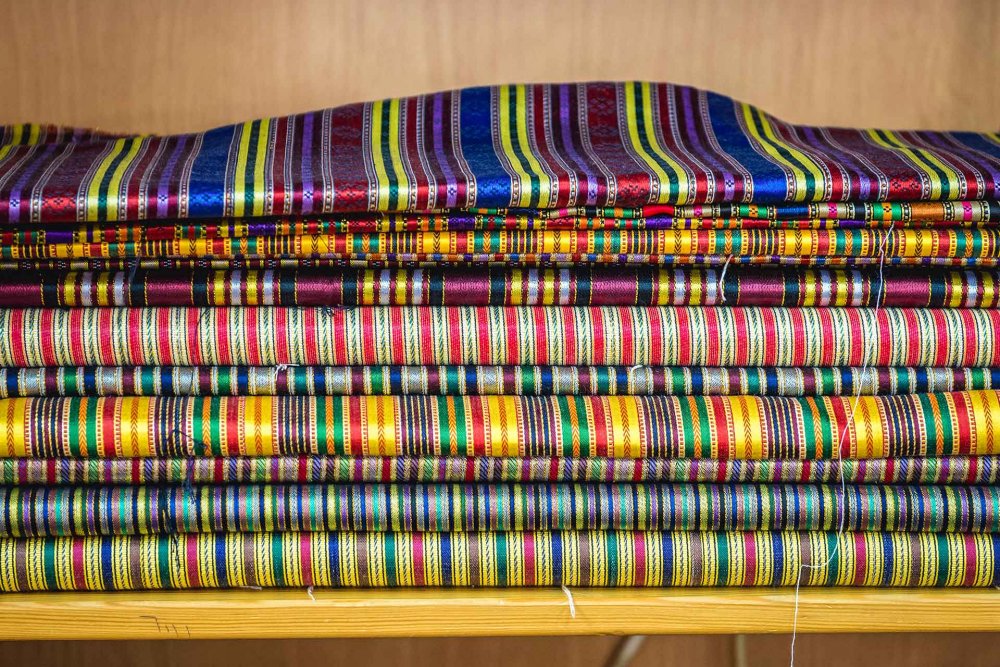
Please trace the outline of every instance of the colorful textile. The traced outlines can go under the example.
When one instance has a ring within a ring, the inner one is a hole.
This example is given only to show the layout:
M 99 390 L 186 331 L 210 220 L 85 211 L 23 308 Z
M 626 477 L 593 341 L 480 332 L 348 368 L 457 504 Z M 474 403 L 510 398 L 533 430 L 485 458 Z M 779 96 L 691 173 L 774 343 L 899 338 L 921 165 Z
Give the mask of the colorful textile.
M 508 365 L 855 366 L 1000 367 L 1000 309 L 892 309 L 735 307 L 731 308 L 517 307 L 372 307 L 344 308 L 233 307 L 225 308 L 63 309 L 0 309 L 0 367 L 100 365 L 444 365 L 465 364 Z
M 780 396 L 926 393 L 1000 388 L 1000 368 L 853 367 L 753 368 L 615 366 L 202 366 L 136 366 L 130 367 L 98 367 L 0 368 L 0 398 L 39 396 L 102 396 L 377 395 L 743 395 Z
M 176 238 L 167 240 L 48 244 L 0 244 L 0 259 L 58 259 L 150 257 L 223 259 L 244 258 L 321 258 L 345 260 L 396 258 L 408 261 L 456 262 L 464 260 L 513 263 L 554 260 L 582 263 L 617 263 L 624 257 L 631 262 L 649 262 L 658 257 L 733 255 L 742 257 L 797 258 L 857 257 L 862 258 L 950 258 L 997 261 L 1000 257 L 1000 228 L 951 230 L 929 229 L 870 230 L 862 229 L 789 230 L 785 229 L 689 230 L 590 230 L 426 232 L 306 234 L 207 239 Z
M 779 269 L 732 267 L 723 272 L 714 268 L 682 268 L 622 267 L 610 268 L 591 267 L 531 269 L 493 267 L 474 269 L 326 269 L 222 271 L 198 270 L 91 272 L 0 272 L 0 306 L 164 306 L 301 305 L 324 306 L 387 305 L 631 305 L 890 306 L 990 308 L 1000 307 L 1000 270 L 929 270 L 918 273 L 889 269 Z
M 137 487 L 20 488 L 0 486 L 0 537 L 64 537 L 69 536 L 204 533 L 353 531 L 360 532 L 442 532 L 606 530 L 677 531 L 761 530 L 836 531 L 840 526 L 849 531 L 1000 533 L 1000 486 L 847 486 L 842 493 L 840 485 L 688 485 L 609 484 L 595 485 L 387 485 Z
M 277 457 L 205 457 L 121 459 L 90 459 L 0 458 L 0 484 L 12 486 L 55 485 L 165 484 L 172 485 L 272 483 L 453 482 L 500 483 L 521 482 L 767 482 L 899 484 L 997 484 L 1000 480 L 1000 456 L 806 460 L 634 459 L 551 457 L 408 457 L 281 456 Z
M 994 269 L 1000 266 L 1000 258 L 925 257 L 867 256 L 858 257 L 832 256 L 698 255 L 588 255 L 575 258 L 569 255 L 479 255 L 475 254 L 425 257 L 419 260 L 404 254 L 367 253 L 361 258 L 346 259 L 324 258 L 236 257 L 225 259 L 144 257 L 138 258 L 41 259 L 0 260 L 0 270 L 21 272 L 50 271 L 96 272 L 173 271 L 207 270 L 220 271 L 241 270 L 364 269 L 463 268 L 477 267 L 485 269 L 512 266 L 516 268 L 634 268 L 643 266 L 681 268 L 713 267 L 718 268 L 745 266 L 806 268 L 821 267 L 871 269 L 899 268 L 909 270 L 918 267 L 922 270 L 957 268 Z
M 60 538 L 0 539 L 0 591 L 270 587 L 573 586 L 577 587 L 746 586 L 830 586 L 935 587 L 992 587 L 1000 582 L 1000 535 L 941 533 L 716 532 L 563 532 L 393 533 L 322 532 L 318 533 L 242 533 Z
M 532 397 L 528 396 L 192 397 L 17 398 L 0 400 L 0 457 L 112 457 L 325 454 L 364 456 L 422 455 L 615 457 L 620 458 L 821 459 L 1000 454 L 996 423 L 1000 416 L 1000 390 L 892 396 L 828 397 L 626 396 Z
M 882 205 L 825 204 L 802 207 L 801 213 L 816 214 L 812 217 L 789 217 L 785 214 L 795 207 L 739 206 L 728 210 L 729 215 L 710 207 L 674 207 L 650 206 L 634 209 L 583 208 L 570 210 L 537 210 L 533 209 L 441 211 L 417 213 L 377 213 L 292 217 L 236 218 L 35 225 L 11 225 L 0 228 L 0 243 L 8 245 L 109 243 L 168 241 L 183 238 L 191 240 L 356 233 L 507 231 L 599 230 L 612 231 L 686 229 L 692 230 L 791 229 L 959 229 L 996 226 L 1000 219 L 1000 202 L 919 202 L 891 205 L 886 211 Z M 707 216 L 678 217 L 676 212 L 702 210 L 707 211 Z
M 413 211 L 481 207 L 557 208 L 579 206 L 633 206 L 649 204 L 849 202 L 992 199 L 1000 198 L 1000 138 L 989 134 L 832 129 L 786 124 L 756 108 L 716 94 L 668 84 L 631 82 L 483 87 L 353 105 L 307 114 L 253 121 L 194 135 L 114 137 L 79 136 L 52 129 L 19 125 L 0 128 L 0 217 L 12 222 L 101 221 L 199 217 L 311 214 L 338 211 Z

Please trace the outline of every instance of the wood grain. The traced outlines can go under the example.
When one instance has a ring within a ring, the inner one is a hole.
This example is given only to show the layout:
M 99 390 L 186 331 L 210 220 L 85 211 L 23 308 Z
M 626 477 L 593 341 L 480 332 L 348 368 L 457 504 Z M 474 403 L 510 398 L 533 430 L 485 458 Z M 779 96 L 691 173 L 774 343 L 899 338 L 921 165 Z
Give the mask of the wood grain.
M 170 2 L 136 2 L 132 0 L 0 0 L 0 16 L 8 17 L 0 47 L 0 122 L 31 121 L 98 127 L 106 130 L 167 132 L 193 130 L 259 116 L 291 113 L 349 102 L 471 85 L 505 82 L 636 78 L 694 84 L 756 103 L 787 120 L 842 125 L 996 130 L 1000 125 L 1000 88 L 995 84 L 1000 61 L 1000 4 L 991 0 L 844 0 L 824 3 L 795 0 L 622 0 L 613 3 L 596 0 L 296 0 L 174 0 Z
M 304 591 L 196 591 L 190 592 L 13 594 L 0 596 L 0 639 L 106 639 L 129 638 L 160 639 L 312 637 L 491 636 L 518 635 L 777 633 L 792 630 L 794 592 L 786 589 L 738 589 L 574 590 L 575 617 L 571 616 L 567 598 L 560 590 L 542 589 L 316 591 L 310 596 Z M 800 632 L 1000 631 L 1000 596 L 994 590 L 898 590 L 810 589 L 800 592 L 798 626 Z

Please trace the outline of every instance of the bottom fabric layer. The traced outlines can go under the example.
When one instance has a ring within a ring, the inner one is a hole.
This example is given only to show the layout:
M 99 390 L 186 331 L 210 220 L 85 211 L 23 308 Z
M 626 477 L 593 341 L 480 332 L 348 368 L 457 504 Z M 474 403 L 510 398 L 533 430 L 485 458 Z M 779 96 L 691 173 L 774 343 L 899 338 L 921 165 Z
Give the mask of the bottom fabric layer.
M 822 532 L 547 532 L 531 533 L 240 533 L 157 536 L 11 539 L 0 540 L 0 591 L 173 589 L 190 588 L 273 587 L 568 586 L 597 587 L 792 586 L 798 581 L 807 586 L 921 587 L 985 587 L 1000 584 L 1000 535 Z
M 829 482 L 915 484 L 994 484 L 1000 481 L 1000 456 L 961 456 L 932 458 L 809 460 L 627 459 L 543 457 L 362 457 L 316 456 L 95 459 L 42 458 L 0 459 L 0 484 L 12 486 L 29 485 L 55 486 L 70 485 L 173 484 L 411 482 L 787 482 Z

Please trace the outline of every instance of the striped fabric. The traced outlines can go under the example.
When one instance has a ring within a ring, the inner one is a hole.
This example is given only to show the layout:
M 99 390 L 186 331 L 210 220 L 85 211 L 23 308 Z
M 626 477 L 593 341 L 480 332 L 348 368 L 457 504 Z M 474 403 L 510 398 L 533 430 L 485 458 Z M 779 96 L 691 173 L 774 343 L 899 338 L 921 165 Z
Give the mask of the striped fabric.
M 377 213 L 310 216 L 156 220 L 40 225 L 7 225 L 0 229 L 0 243 L 17 245 L 162 241 L 180 238 L 211 239 L 351 233 L 510 231 L 600 230 L 609 231 L 646 230 L 853 229 L 951 229 L 990 228 L 1000 221 L 1000 201 L 967 201 L 963 202 L 919 202 L 865 205 L 841 204 L 760 206 L 754 205 L 681 207 L 653 205 L 630 209 L 586 207 L 570 209 L 474 209 L 403 213 Z
M 857 458 L 1000 454 L 996 423 L 1000 418 L 1000 390 L 892 396 L 766 398 L 743 396 L 599 396 L 557 397 L 475 396 L 182 397 L 28 398 L 0 399 L 0 457 L 113 457 L 323 454 L 363 456 L 429 455 L 651 458 L 790 459 Z
M 283 257 L 181 258 L 151 257 L 132 258 L 34 259 L 0 260 L 0 270 L 23 272 L 45 271 L 104 272 L 219 270 L 287 270 L 347 268 L 357 269 L 460 268 L 477 267 L 487 269 L 510 265 L 523 270 L 531 268 L 632 268 L 639 266 L 686 268 L 716 267 L 720 269 L 740 266 L 806 268 L 819 267 L 869 269 L 900 268 L 911 272 L 916 266 L 921 270 L 954 269 L 995 269 L 1000 266 L 1000 258 L 930 257 L 904 257 L 875 255 L 864 257 L 830 256 L 708 255 L 634 255 L 622 254 L 615 256 L 591 254 L 577 256 L 556 254 L 548 255 L 505 254 L 483 255 L 476 254 L 418 257 L 412 255 L 370 252 L 359 258 L 287 258 Z
M 484 269 L 326 269 L 221 271 L 199 270 L 90 272 L 62 271 L 0 272 L 0 306 L 257 306 L 288 305 L 321 306 L 390 305 L 630 305 L 643 306 L 722 305 L 793 306 L 890 306 L 992 308 L 1000 306 L 1000 271 L 931 269 L 918 273 L 895 270 L 852 269 L 778 269 L 731 267 L 724 273 L 717 268 L 681 268 L 621 267 L 611 268 L 591 267 L 535 269 L 496 267 Z
M 143 220 L 153 218 L 286 215 L 347 211 L 411 211 L 479 207 L 555 208 L 581 206 L 637 206 L 651 204 L 852 202 L 997 199 L 1000 194 L 1000 139 L 991 134 L 867 131 L 788 125 L 750 105 L 691 88 L 641 82 L 481 87 L 346 106 L 303 115 L 255 120 L 195 135 L 106 137 L 77 135 L 24 125 L 0 128 L 0 217 L 11 222 Z
M 650 531 L 813 530 L 835 531 L 841 526 L 850 531 L 1000 533 L 1000 486 L 848 486 L 843 494 L 839 485 L 647 485 L 643 484 L 591 485 L 373 485 L 254 486 L 29 488 L 0 487 L 0 538 L 200 533 L 361 531 L 365 532 L 440 532 L 604 530 Z
M 734 307 L 730 308 L 520 307 L 373 307 L 345 308 L 232 307 L 224 308 L 61 309 L 0 309 L 0 367 L 100 365 L 442 365 L 463 364 L 514 365 L 851 366 L 1000 367 L 1000 309 L 894 309 Z
M 792 586 L 800 579 L 804 586 L 911 587 L 992 587 L 1000 582 L 1000 534 L 809 532 L 565 532 L 395 533 L 324 532 L 314 533 L 243 533 L 60 538 L 0 539 L 0 591 L 61 590 L 102 590 L 329 586 L 351 588 L 416 586 L 577 586 L 600 587 Z
M 832 483 L 965 485 L 1000 484 L 1000 456 L 975 456 L 815 460 L 635 459 L 551 457 L 435 457 L 431 456 L 363 457 L 309 455 L 269 457 L 200 457 L 132 459 L 0 458 L 0 484 L 11 486 L 137 485 L 142 484 L 190 485 L 194 484 L 347 483 L 475 482 L 480 483 L 551 482 L 737 482 Z
M 779 229 L 595 231 L 591 230 L 424 232 L 308 234 L 207 239 L 178 238 L 166 240 L 49 244 L 0 244 L 0 259 L 65 259 L 150 257 L 230 259 L 237 258 L 320 258 L 363 261 L 390 258 L 419 262 L 487 261 L 511 264 L 552 260 L 582 263 L 617 263 L 623 258 L 636 263 L 655 262 L 658 257 L 738 255 L 743 258 L 798 258 L 801 263 L 818 263 L 820 258 L 838 257 L 878 259 L 884 256 L 906 260 L 945 259 L 975 260 L 977 265 L 995 265 L 1000 258 L 1000 229 L 949 230 L 927 229 L 874 230 L 854 229 L 798 230 Z
M 67 367 L 0 369 L 0 398 L 42 396 L 107 396 L 430 395 L 687 395 L 822 396 L 927 393 L 1000 388 L 1000 368 L 855 367 L 749 368 L 633 366 L 200 366 L 136 366 L 127 367 Z

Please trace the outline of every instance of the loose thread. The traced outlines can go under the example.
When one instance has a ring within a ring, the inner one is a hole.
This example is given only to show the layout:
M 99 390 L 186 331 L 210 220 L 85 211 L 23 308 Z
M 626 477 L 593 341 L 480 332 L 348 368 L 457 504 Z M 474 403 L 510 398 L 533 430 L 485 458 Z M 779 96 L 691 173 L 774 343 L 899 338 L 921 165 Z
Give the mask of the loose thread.
M 843 444 L 858 407 L 866 379 L 873 368 L 866 356 L 861 367 L 860 376 L 851 409 L 842 431 L 835 455 L 835 460 L 839 461 L 838 472 L 840 487 L 840 513 L 837 532 L 837 539 L 833 548 L 824 562 L 816 564 L 800 564 L 797 575 L 794 593 L 793 623 L 790 646 L 790 667 L 794 667 L 800 592 L 802 575 L 805 569 L 818 570 L 828 567 L 839 552 L 846 521 L 846 480 L 841 452 Z M 872 315 L 878 316 L 884 298 L 884 271 L 889 237 L 893 234 L 895 221 L 893 221 L 882 238 L 879 254 L 879 275 L 878 290 Z
M 568 587 L 565 584 L 561 585 L 561 589 L 565 596 L 567 600 L 571 617 L 571 618 L 576 619 L 576 612 L 575 601 L 572 593 Z
M 733 254 L 728 254 L 721 271 L 718 282 L 718 289 L 720 297 L 720 304 L 726 304 L 725 285 L 725 278 L 730 264 L 733 258 Z

